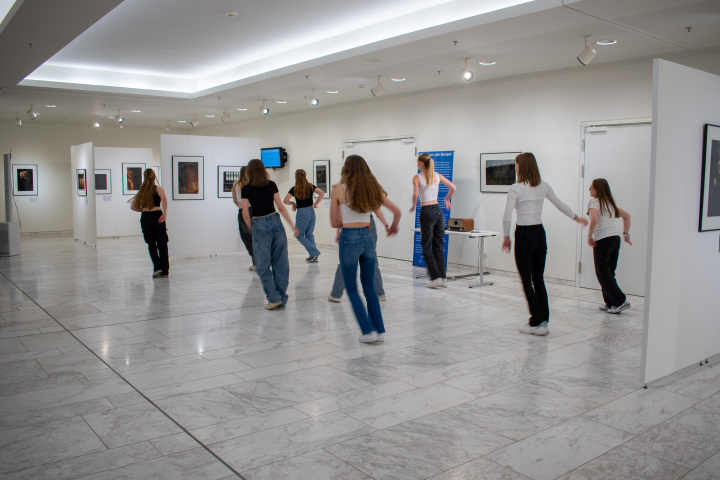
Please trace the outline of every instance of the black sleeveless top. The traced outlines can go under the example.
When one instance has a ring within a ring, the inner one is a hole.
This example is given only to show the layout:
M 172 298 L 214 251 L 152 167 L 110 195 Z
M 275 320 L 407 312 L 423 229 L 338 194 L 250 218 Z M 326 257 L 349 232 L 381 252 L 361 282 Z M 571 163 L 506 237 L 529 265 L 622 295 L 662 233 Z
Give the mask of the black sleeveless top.
M 155 186 L 153 186 L 153 201 L 155 206 L 157 207 L 161 206 L 161 199 L 158 193 L 157 192 L 157 187 Z

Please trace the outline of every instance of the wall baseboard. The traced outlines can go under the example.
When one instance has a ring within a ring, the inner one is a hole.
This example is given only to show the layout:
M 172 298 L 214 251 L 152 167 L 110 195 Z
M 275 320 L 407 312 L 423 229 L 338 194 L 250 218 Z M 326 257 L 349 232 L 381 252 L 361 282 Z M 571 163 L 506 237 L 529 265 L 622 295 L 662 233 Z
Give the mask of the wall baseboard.
M 31 232 L 25 232 L 21 233 L 21 237 L 41 238 L 54 237 L 73 237 L 73 230 L 64 230 L 62 231 L 53 231 Z

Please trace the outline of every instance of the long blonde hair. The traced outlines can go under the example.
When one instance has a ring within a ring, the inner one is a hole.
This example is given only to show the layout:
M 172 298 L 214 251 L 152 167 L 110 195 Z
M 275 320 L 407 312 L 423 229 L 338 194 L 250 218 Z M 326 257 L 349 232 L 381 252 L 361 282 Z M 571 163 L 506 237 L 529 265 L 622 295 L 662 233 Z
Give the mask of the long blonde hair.
M 341 184 L 345 184 L 347 189 L 347 201 L 348 207 L 357 212 L 364 213 L 375 211 L 382 205 L 385 193 L 383 189 L 369 168 L 363 157 L 356 155 L 351 155 L 346 158 L 341 175 Z
M 419 155 L 418 160 L 424 165 L 423 172 L 426 178 L 426 184 L 429 186 L 433 184 L 435 179 L 434 170 L 434 162 L 432 158 L 429 154 L 426 153 Z
M 311 197 L 313 190 L 312 185 L 308 182 L 306 172 L 302 169 L 298 169 L 295 173 L 295 178 L 294 195 L 298 200 L 302 200 Z
M 154 197 L 155 192 L 156 174 L 150 167 L 144 171 L 144 180 L 138 192 L 133 199 L 133 206 L 140 210 L 146 211 L 155 208 Z

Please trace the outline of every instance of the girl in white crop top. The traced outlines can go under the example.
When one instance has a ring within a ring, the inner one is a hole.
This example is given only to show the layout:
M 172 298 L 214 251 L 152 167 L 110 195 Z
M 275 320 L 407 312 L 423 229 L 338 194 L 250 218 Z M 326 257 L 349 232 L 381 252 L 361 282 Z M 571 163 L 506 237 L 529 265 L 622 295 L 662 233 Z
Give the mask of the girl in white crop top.
M 342 171 L 340 185 L 335 185 L 331 192 L 330 218 L 332 227 L 342 229 L 338 238 L 340 266 L 347 293 L 362 332 L 359 341 L 365 343 L 382 342 L 385 330 L 379 300 L 374 284 L 375 266 L 377 261 L 374 232 L 370 231 L 370 214 L 382 205 L 393 211 L 393 222 L 386 230 L 388 235 L 396 234 L 401 214 L 399 209 L 390 201 L 372 173 L 363 158 L 357 155 L 349 155 L 345 161 Z M 367 309 L 360 298 L 357 286 L 357 275 L 358 265 L 360 269 L 360 277 Z
M 425 285 L 429 288 L 443 288 L 447 286 L 446 278 L 444 248 L 445 220 L 441 209 L 438 203 L 438 195 L 440 182 L 448 188 L 448 193 L 444 199 L 446 210 L 451 208 L 450 199 L 456 191 L 456 186 L 442 175 L 434 171 L 434 162 L 430 154 L 421 154 L 417 160 L 417 166 L 420 172 L 413 177 L 413 194 L 410 212 L 414 212 L 419 196 L 421 207 L 419 217 L 423 255 L 430 281 Z

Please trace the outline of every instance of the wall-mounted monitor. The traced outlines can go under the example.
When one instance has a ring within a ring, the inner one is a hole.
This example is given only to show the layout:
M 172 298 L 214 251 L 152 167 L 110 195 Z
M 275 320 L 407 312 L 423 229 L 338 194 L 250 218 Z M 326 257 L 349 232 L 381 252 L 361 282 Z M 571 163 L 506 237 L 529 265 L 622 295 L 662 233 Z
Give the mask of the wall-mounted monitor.
M 280 147 L 276 147 L 272 148 L 261 148 L 261 160 L 266 168 L 283 168 L 287 160 L 287 154 L 284 148 Z

